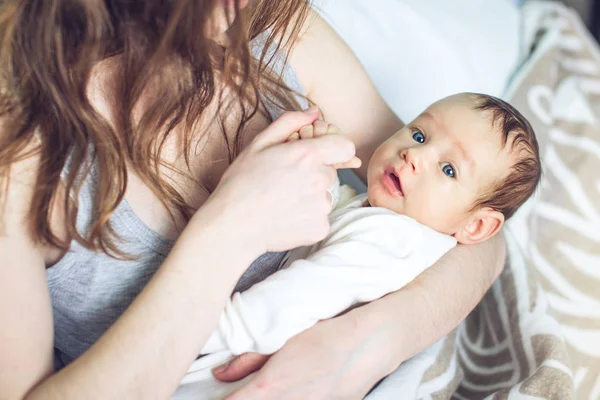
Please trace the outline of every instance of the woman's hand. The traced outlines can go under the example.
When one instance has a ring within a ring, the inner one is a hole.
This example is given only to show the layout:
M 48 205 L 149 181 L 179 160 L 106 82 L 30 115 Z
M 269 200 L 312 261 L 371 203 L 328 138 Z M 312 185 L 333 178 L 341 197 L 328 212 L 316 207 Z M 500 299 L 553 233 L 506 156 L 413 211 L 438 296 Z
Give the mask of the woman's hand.
M 340 128 L 333 124 L 331 124 L 319 119 L 312 124 L 303 126 L 299 131 L 293 133 L 289 137 L 287 141 L 312 139 L 318 137 L 325 135 L 340 135 L 341 131 Z M 336 164 L 332 166 L 337 169 L 353 168 L 358 168 L 362 166 L 361 160 L 356 157 L 346 163 Z
M 215 369 L 214 373 L 217 378 L 224 381 L 232 381 L 240 379 L 260 368 L 250 382 L 230 395 L 226 400 L 313 399 L 362 399 L 377 382 L 397 368 L 400 355 L 394 353 L 389 346 L 381 343 L 392 343 L 398 340 L 390 324 L 375 325 L 369 315 L 358 308 L 336 318 L 320 322 L 312 328 L 290 339 L 282 349 L 270 357 L 258 354 L 245 354 L 231 361 L 224 369 Z
M 316 107 L 304 112 L 288 112 L 276 120 L 249 145 L 232 164 L 224 175 L 208 203 L 221 203 L 223 207 L 217 207 L 217 212 L 227 215 L 236 231 L 242 230 L 248 238 L 248 245 L 256 245 L 260 252 L 284 250 L 313 243 L 325 237 L 329 228 L 328 215 L 331 210 L 331 197 L 327 191 L 336 180 L 336 171 L 334 165 L 348 162 L 354 158 L 355 150 L 353 143 L 340 135 L 327 135 L 307 140 L 285 143 L 291 134 L 307 124 L 311 124 L 320 116 Z

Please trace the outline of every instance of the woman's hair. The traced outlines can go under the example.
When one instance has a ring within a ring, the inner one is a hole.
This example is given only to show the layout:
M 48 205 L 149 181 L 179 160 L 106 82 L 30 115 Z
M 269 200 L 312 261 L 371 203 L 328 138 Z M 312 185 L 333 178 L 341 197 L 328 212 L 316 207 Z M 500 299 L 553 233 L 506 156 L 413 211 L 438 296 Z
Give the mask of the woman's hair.
M 234 135 L 229 136 L 220 120 L 230 161 L 240 152 L 243 126 L 259 111 L 259 92 L 285 110 L 297 107 L 293 95 L 270 68 L 267 49 L 271 46 L 284 49 L 296 37 L 308 11 L 308 0 L 252 0 L 246 8 L 239 10 L 240 1 L 212 0 L 4 0 L 0 5 L 0 172 L 0 205 L 8 189 L 11 165 L 30 156 L 39 156 L 36 186 L 29 213 L 31 234 L 37 242 L 66 250 L 73 238 L 86 247 L 120 256 L 109 218 L 123 198 L 128 179 L 127 166 L 131 167 L 167 208 L 189 219 L 192 211 L 179 191 L 158 170 L 166 166 L 160 157 L 162 147 L 175 126 L 184 126 L 183 153 L 189 170 L 191 131 L 200 126 L 199 121 L 217 118 L 204 112 L 209 104 L 218 104 L 218 115 L 226 115 L 224 108 L 236 106 L 241 112 L 241 121 Z M 110 105 L 115 122 L 110 124 L 91 105 L 86 93 L 93 66 L 115 55 L 115 103 Z M 92 165 L 95 169 L 95 194 L 92 207 L 94 221 L 86 233 L 78 232 L 76 226 L 79 193 Z M 213 15 L 217 2 L 222 2 L 235 18 L 227 31 L 228 44 L 224 48 L 207 35 L 214 21 Z M 63 206 L 67 221 L 67 240 L 60 240 L 50 228 L 50 215 L 62 180 L 67 192 Z M 249 41 L 261 34 L 266 36 L 261 57 L 257 61 L 250 56 Z M 143 95 L 143 114 L 134 120 L 131 113 Z M 219 89 L 224 83 L 231 95 L 226 98 Z

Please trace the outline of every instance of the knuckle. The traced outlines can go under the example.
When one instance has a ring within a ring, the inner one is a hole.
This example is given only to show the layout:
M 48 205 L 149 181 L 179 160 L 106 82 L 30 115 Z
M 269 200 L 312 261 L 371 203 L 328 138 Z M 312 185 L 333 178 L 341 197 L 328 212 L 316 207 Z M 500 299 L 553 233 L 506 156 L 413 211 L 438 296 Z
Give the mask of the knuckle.
M 299 162 L 305 164 L 312 164 L 314 163 L 315 155 L 308 147 L 299 147 L 296 154 L 297 160 Z
M 350 158 L 354 156 L 356 152 L 355 146 L 353 142 L 349 140 L 345 139 L 343 144 L 341 148 L 344 153 L 345 154 Z

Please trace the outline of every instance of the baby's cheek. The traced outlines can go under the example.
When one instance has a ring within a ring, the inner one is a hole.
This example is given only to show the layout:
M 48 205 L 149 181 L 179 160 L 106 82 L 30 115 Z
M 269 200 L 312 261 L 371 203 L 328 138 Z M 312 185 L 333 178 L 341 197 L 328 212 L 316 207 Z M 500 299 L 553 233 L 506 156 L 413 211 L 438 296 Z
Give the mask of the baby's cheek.
M 441 199 L 437 199 L 432 196 L 428 196 L 418 199 L 416 206 L 417 210 L 414 211 L 419 214 L 420 218 L 428 224 L 432 221 L 438 220 L 443 214 L 443 202 Z

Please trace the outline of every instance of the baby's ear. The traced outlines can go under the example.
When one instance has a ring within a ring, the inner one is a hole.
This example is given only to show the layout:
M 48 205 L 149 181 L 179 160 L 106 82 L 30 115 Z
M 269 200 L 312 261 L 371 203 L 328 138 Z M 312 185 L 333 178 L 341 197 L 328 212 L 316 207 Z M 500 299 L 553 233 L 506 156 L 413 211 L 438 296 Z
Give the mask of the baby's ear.
M 501 228 L 504 222 L 504 214 L 490 208 L 484 208 L 475 212 L 469 219 L 466 225 L 460 230 L 453 235 L 458 242 L 464 244 L 473 244 L 485 241 L 495 235 Z

